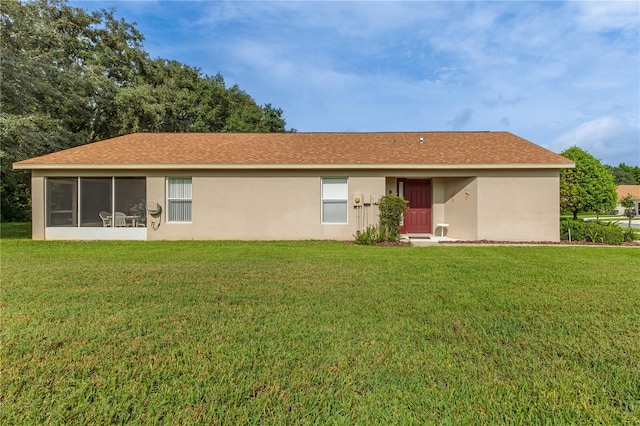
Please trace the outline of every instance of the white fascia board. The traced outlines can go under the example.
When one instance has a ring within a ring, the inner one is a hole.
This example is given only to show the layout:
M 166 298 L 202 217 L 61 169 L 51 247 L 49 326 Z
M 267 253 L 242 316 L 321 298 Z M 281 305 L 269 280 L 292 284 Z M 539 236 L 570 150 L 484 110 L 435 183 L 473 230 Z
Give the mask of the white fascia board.
M 318 169 L 353 170 L 363 169 L 374 170 L 405 170 L 409 169 L 420 170 L 449 170 L 472 169 L 559 169 L 576 167 L 574 164 L 562 163 L 475 163 L 449 164 L 417 164 L 413 163 L 395 164 L 177 164 L 170 164 L 48 164 L 14 165 L 14 169 L 53 170 L 76 170 L 80 169 L 91 170 L 209 170 L 310 170 Z

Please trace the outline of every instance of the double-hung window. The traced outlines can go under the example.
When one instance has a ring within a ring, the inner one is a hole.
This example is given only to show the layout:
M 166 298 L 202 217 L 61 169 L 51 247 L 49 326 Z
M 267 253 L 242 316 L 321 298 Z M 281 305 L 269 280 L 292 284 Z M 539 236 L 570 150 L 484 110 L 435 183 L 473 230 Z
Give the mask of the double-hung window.
M 167 219 L 168 222 L 192 222 L 192 178 L 167 178 L 167 208 L 168 206 Z
M 347 178 L 322 178 L 322 223 L 331 223 L 346 224 L 348 220 L 348 182 Z

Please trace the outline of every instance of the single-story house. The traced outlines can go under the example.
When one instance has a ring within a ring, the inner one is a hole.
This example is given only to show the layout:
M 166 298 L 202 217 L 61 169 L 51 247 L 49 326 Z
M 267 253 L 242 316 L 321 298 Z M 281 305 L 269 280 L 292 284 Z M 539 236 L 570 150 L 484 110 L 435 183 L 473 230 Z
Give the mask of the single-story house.
M 619 215 L 625 215 L 625 208 L 621 206 L 619 201 L 624 198 L 630 195 L 634 204 L 634 210 L 635 215 L 640 215 L 640 185 L 618 185 L 617 188 L 618 199 L 618 203 L 616 209 L 616 213 Z
M 559 239 L 559 170 L 575 166 L 572 161 L 508 132 L 394 132 L 388 133 L 134 133 L 14 163 L 14 168 L 32 170 L 32 239 L 124 239 L 157 240 L 207 239 L 257 240 L 352 239 L 356 231 L 378 222 L 378 202 L 384 194 L 395 193 L 410 201 L 401 232 L 410 236 L 443 236 L 468 240 L 555 241 Z

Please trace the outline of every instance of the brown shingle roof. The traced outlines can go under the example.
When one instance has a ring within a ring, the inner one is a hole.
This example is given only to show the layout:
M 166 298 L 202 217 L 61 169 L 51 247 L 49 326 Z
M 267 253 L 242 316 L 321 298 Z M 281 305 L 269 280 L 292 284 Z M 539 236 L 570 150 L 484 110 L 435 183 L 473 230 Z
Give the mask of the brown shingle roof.
M 229 166 L 340 166 L 371 166 L 429 165 L 435 166 L 466 165 L 535 165 L 569 167 L 573 165 L 571 161 L 509 132 L 407 132 L 396 133 L 136 133 L 81 146 L 15 163 L 15 168 L 46 168 L 50 166 L 100 166 L 113 165 L 118 167 L 183 165 L 204 167 Z
M 640 185 L 618 185 L 617 187 L 618 199 L 622 199 L 631 193 L 633 200 L 640 200 Z

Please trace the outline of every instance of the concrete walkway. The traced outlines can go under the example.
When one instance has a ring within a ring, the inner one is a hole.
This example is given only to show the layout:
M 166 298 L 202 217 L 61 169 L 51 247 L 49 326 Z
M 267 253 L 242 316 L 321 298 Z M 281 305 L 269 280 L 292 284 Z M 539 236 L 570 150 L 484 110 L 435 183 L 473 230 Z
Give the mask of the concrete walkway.
M 436 245 L 442 242 L 450 242 L 448 243 L 459 241 L 455 239 L 446 237 L 439 237 L 430 235 L 428 236 L 423 236 L 403 237 L 402 240 L 406 241 L 411 243 L 411 245 L 418 246 L 431 246 Z
M 424 247 L 441 245 L 442 246 L 527 246 L 532 247 L 536 246 L 559 247 L 611 247 L 640 248 L 640 240 L 634 241 L 635 245 L 612 245 L 584 243 L 570 243 L 565 241 L 557 242 L 519 242 L 493 241 L 471 242 L 445 237 L 426 236 L 424 237 L 404 237 L 400 240 L 408 242 L 413 246 Z

